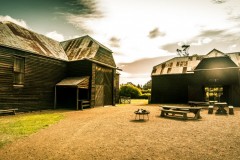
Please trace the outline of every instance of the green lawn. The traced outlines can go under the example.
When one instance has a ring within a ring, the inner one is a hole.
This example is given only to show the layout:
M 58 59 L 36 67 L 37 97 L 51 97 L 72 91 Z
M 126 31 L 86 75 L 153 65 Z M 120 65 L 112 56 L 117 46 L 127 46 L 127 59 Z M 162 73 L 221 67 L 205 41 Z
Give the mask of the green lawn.
M 148 100 L 146 99 L 131 99 L 131 104 L 136 105 L 144 105 L 148 104 Z M 128 104 L 117 104 L 117 106 L 123 106 Z
M 56 123 L 65 117 L 60 113 L 35 113 L 33 114 L 24 114 L 13 116 L 1 116 L 0 119 L 0 148 L 7 143 L 11 142 L 17 139 L 18 138 L 32 134 L 43 128 L 45 128 L 52 124 Z

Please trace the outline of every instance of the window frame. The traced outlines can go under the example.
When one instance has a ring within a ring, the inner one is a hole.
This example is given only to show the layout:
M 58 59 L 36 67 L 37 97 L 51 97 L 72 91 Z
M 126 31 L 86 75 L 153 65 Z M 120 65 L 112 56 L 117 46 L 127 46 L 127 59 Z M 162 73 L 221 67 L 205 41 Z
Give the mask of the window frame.
M 14 56 L 13 65 L 13 85 L 16 86 L 22 86 L 24 85 L 25 67 L 25 58 L 20 56 Z

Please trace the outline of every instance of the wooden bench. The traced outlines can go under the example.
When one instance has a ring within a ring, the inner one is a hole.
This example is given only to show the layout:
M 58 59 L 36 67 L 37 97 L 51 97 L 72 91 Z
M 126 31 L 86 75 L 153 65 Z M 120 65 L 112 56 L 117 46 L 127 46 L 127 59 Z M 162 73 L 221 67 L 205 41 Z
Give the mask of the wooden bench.
M 131 97 L 120 96 L 120 100 L 119 98 L 120 104 L 124 104 L 122 103 L 126 104 L 126 103 L 130 104 L 131 102 Z
M 207 102 L 204 102 L 192 101 L 188 101 L 188 103 L 191 107 L 200 106 L 207 106 L 211 103 Z
M 90 101 L 86 100 L 79 100 L 79 105 L 81 110 L 82 110 L 86 107 L 90 107 Z
M 168 109 L 169 110 L 165 109 L 161 109 L 161 115 L 159 116 L 164 117 L 167 115 L 169 114 L 167 113 L 171 113 L 173 117 L 176 113 L 177 114 L 183 115 L 183 119 L 186 120 L 187 118 L 187 113 L 190 113 L 190 111 L 183 111 Z
M 0 110 L 0 113 L 9 113 L 15 115 L 16 114 L 16 110 L 19 110 L 16 108 L 14 109 L 4 109 Z

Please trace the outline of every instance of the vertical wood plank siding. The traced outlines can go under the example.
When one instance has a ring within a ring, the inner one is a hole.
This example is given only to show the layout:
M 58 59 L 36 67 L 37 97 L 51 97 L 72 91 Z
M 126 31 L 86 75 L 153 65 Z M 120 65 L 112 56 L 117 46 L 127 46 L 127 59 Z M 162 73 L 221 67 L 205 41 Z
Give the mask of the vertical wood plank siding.
M 0 109 L 7 108 L 19 108 L 19 110 L 36 110 L 49 108 L 53 108 L 54 96 L 54 90 L 55 84 L 65 77 L 66 69 L 66 62 L 59 60 L 41 56 L 34 54 L 2 47 L 0 47 Z M 13 68 L 14 56 L 20 56 L 25 58 L 25 72 L 24 85 L 19 87 L 13 86 Z
M 91 106 L 95 106 L 95 102 L 96 88 L 96 64 L 93 63 L 92 66 L 92 73 L 91 88 L 91 97 L 90 95 L 91 99 Z

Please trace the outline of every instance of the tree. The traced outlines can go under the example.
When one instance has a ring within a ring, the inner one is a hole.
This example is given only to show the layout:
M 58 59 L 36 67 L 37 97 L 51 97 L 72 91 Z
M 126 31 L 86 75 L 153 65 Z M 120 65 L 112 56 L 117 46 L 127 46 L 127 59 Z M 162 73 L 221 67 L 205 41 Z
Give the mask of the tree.
M 181 45 L 182 49 L 183 50 L 179 49 L 176 50 L 179 56 L 189 56 L 188 50 L 190 46 L 191 45 L 182 45 L 182 47 Z
M 152 80 L 150 80 L 145 84 L 143 85 L 143 89 L 146 90 L 151 89 L 152 84 Z
M 141 94 L 141 90 L 138 88 L 130 84 L 125 84 L 127 85 L 122 85 L 120 86 L 120 90 L 119 92 L 120 96 L 125 96 L 133 98 L 138 98 Z

